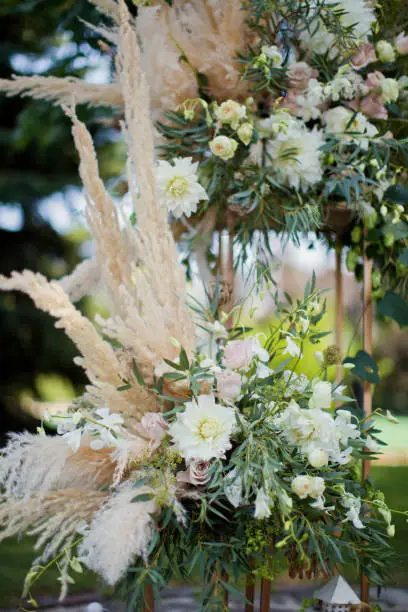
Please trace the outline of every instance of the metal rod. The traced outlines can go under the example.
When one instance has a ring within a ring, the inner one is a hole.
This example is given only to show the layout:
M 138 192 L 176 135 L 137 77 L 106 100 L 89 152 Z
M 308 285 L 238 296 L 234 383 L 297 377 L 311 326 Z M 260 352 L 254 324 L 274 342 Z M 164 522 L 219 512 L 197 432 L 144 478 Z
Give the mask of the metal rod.
M 372 261 L 366 256 L 366 244 L 364 244 L 364 259 L 363 264 L 364 268 L 363 289 L 363 348 L 368 354 L 372 355 L 373 337 L 373 315 L 372 292 Z M 372 413 L 372 385 L 368 382 L 364 382 L 363 393 L 363 407 L 365 415 L 368 416 Z M 369 603 L 369 582 L 367 576 L 361 575 L 361 599 L 363 603 Z M 364 483 L 370 472 L 370 460 L 364 459 L 362 463 L 362 479 Z
M 335 280 L 336 302 L 336 344 L 341 353 L 342 352 L 343 344 L 343 333 L 344 311 L 343 277 L 342 276 L 342 247 L 340 237 L 337 235 L 336 244 L 336 257 Z M 341 363 L 338 363 L 336 371 L 336 377 L 337 383 L 340 383 L 342 378 L 342 368 Z
M 145 588 L 145 605 L 144 612 L 154 612 L 154 594 L 152 584 L 148 583 Z

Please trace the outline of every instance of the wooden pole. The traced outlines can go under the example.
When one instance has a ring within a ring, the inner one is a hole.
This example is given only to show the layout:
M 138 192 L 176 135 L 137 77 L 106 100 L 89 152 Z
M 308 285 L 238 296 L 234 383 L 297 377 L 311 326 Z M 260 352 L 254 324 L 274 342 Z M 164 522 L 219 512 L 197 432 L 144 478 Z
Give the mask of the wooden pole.
M 154 606 L 155 608 L 154 599 L 154 594 L 152 585 L 150 583 L 146 585 L 145 590 L 145 605 L 144 612 L 154 612 Z
M 373 315 L 372 292 L 372 261 L 366 256 L 366 243 L 364 243 L 364 251 L 363 270 L 364 274 L 363 281 L 363 348 L 368 354 L 372 355 L 373 337 Z M 363 389 L 363 407 L 365 415 L 368 416 L 372 413 L 372 387 L 371 383 L 365 381 Z M 361 575 L 361 599 L 363 603 L 369 603 L 369 582 L 367 576 Z M 370 460 L 364 459 L 362 465 L 362 477 L 363 483 L 367 478 L 370 471 Z
M 337 235 L 336 242 L 336 257 L 335 280 L 336 302 L 336 333 L 335 337 L 337 346 L 342 354 L 343 342 L 343 332 L 344 310 L 343 285 L 342 270 L 342 247 L 340 237 Z M 336 370 L 336 379 L 337 383 L 340 383 L 342 378 L 342 365 L 339 363 Z
M 246 579 L 245 594 L 246 601 L 245 608 L 245 612 L 254 612 L 255 587 L 255 577 L 252 572 L 254 564 L 252 558 L 249 558 L 248 561 L 249 568 L 251 571 L 247 575 Z
M 267 578 L 262 578 L 261 581 L 260 607 L 260 612 L 269 612 L 270 610 L 271 587 L 272 583 L 271 579 Z M 272 563 L 274 548 L 272 543 L 267 549 L 266 553 L 268 570 L 271 571 L 272 569 Z

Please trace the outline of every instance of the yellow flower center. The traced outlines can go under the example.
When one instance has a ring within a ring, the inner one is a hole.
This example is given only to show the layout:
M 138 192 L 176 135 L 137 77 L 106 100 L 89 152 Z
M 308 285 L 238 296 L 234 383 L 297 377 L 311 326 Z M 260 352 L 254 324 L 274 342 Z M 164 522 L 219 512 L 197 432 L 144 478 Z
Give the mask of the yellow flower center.
M 177 176 L 170 180 L 166 187 L 166 191 L 173 196 L 178 197 L 182 197 L 187 192 L 189 187 L 189 183 L 188 179 L 182 176 Z
M 219 427 L 219 423 L 217 419 L 213 418 L 207 418 L 200 423 L 199 429 L 199 433 L 201 437 L 205 439 L 210 438 L 215 436 L 218 431 Z

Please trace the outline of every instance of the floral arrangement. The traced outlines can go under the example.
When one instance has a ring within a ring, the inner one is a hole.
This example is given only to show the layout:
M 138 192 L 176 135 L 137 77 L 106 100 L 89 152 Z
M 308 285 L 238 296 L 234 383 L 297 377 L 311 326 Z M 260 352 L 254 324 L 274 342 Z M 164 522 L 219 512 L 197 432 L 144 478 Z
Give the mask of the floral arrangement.
M 47 416 L 57 428 L 57 436 L 48 435 L 43 426 L 34 434 L 13 434 L 0 461 L 0 539 L 25 532 L 37 536 L 36 549 L 42 549 L 26 579 L 24 594 L 33 604 L 32 587 L 52 563 L 59 566 L 62 596 L 83 566 L 97 572 L 109 585 L 115 585 L 130 610 L 140 610 L 148 582 L 158 591 L 174 577 L 198 571 L 202 583 L 201 610 L 222 609 L 222 590 L 235 591 L 231 578 L 250 573 L 271 578 L 270 545 L 288 561 L 291 575 L 330 575 L 341 564 L 351 562 L 379 585 L 387 578 L 388 539 L 394 535 L 392 516 L 381 492 L 359 478 L 358 459 L 377 455 L 382 445 L 371 420 L 360 413 L 344 385 L 329 381 L 329 369 L 342 361 L 334 346 L 317 355 L 315 376 L 311 380 L 299 371 L 306 343 L 318 344 L 325 334 L 320 326 L 326 308 L 313 280 L 297 304 L 273 294 L 278 318 L 263 335 L 244 325 L 240 305 L 223 313 L 219 281 L 204 305 L 194 301 L 188 306 L 186 283 L 166 213 L 170 206 L 177 217 L 211 192 L 198 183 L 196 162 L 183 159 L 155 164 L 148 86 L 142 70 L 137 36 L 124 2 L 118 3 L 117 77 L 124 103 L 124 134 L 128 149 L 127 175 L 134 212 L 129 220 L 114 203 L 100 179 L 91 137 L 71 106 L 64 109 L 73 121 L 73 134 L 80 158 L 80 172 L 87 200 L 86 215 L 95 245 L 95 257 L 58 283 L 27 271 L 0 278 L 0 289 L 25 291 L 38 307 L 52 314 L 82 354 L 77 360 L 88 376 L 89 384 L 67 413 Z M 72 303 L 91 290 L 94 278 L 103 283 L 110 306 L 110 317 L 89 321 Z M 245 110 L 225 121 L 229 107 L 221 105 L 217 110 L 221 123 L 237 133 L 244 147 L 250 136 Z M 222 138 L 233 138 L 221 132 L 213 137 L 211 147 L 217 158 L 228 157 Z M 345 359 L 344 368 L 351 364 L 358 376 L 358 361 Z M 204 342 L 197 341 L 199 329 L 205 330 Z

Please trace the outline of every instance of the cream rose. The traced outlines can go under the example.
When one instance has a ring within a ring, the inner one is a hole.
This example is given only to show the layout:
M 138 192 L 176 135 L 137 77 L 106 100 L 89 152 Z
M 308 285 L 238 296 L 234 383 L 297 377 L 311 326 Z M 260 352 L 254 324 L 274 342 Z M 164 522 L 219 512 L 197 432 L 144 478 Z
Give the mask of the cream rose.
M 252 124 L 248 123 L 243 123 L 239 128 L 237 132 L 239 138 L 244 145 L 248 145 L 251 141 L 253 132 L 253 128 Z
M 384 78 L 382 81 L 380 86 L 381 90 L 381 97 L 384 103 L 397 102 L 399 95 L 399 87 L 398 83 L 395 79 L 391 78 Z
M 226 161 L 234 157 L 238 144 L 235 140 L 226 136 L 220 135 L 214 138 L 209 144 L 210 149 L 213 154 L 218 157 L 225 161 Z
M 240 121 L 246 117 L 246 107 L 232 100 L 227 100 L 220 105 L 217 109 L 215 114 L 217 118 L 221 123 L 226 124 L 230 124 L 233 129 L 237 129 Z
M 308 453 L 308 460 L 309 464 L 318 469 L 322 467 L 327 466 L 328 462 L 328 453 L 321 449 L 315 448 Z
M 395 61 L 395 52 L 392 44 L 385 40 L 381 40 L 377 43 L 376 48 L 377 54 L 380 60 L 381 61 L 387 63 Z

